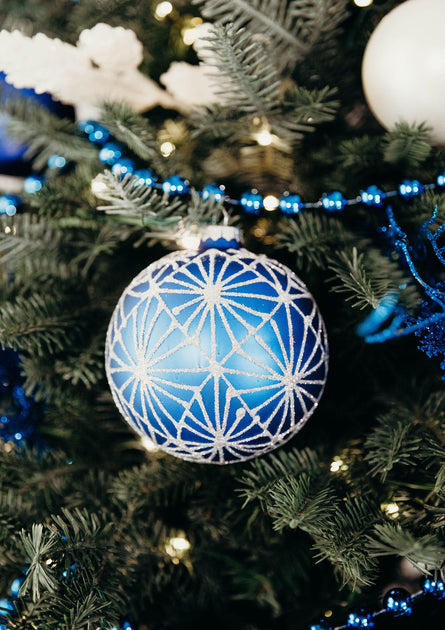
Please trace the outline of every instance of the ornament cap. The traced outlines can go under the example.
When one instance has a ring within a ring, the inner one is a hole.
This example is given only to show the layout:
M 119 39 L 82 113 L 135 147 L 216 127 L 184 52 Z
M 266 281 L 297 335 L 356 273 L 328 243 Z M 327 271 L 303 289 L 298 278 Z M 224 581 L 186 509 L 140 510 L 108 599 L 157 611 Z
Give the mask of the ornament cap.
M 221 225 L 209 225 L 204 227 L 202 231 L 199 249 L 204 250 L 212 248 L 223 249 L 240 249 L 243 240 L 241 230 L 233 226 Z

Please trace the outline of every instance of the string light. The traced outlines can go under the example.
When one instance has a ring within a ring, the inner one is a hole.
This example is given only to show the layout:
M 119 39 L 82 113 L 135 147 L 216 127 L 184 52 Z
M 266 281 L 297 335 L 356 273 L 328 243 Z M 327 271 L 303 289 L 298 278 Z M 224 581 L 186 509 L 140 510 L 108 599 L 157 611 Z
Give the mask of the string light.
M 370 6 L 373 2 L 373 0 L 354 0 L 354 3 L 359 7 L 365 7 Z
M 330 469 L 331 472 L 339 472 L 344 464 L 344 463 L 339 457 L 335 457 L 333 461 L 331 462 Z
M 382 503 L 380 507 L 387 515 L 388 516 L 393 519 L 397 518 L 399 515 L 399 506 L 395 503 Z
M 155 17 L 160 20 L 161 20 L 168 16 L 173 10 L 173 5 L 168 1 L 162 1 L 156 6 L 155 13 Z
M 266 129 L 262 129 L 261 131 L 255 134 L 254 133 L 254 137 L 257 142 L 260 146 L 269 146 L 273 141 L 273 135 Z
M 267 195 L 263 200 L 263 205 L 265 210 L 269 211 L 273 211 L 278 207 L 279 203 L 279 199 L 272 195 Z
M 142 444 L 145 449 L 150 452 L 158 451 L 159 450 L 155 443 L 147 436 L 142 436 L 141 441 Z
M 168 157 L 174 152 L 176 148 L 174 144 L 173 143 L 169 141 L 164 141 L 160 146 L 160 151 L 163 156 L 164 157 Z
M 94 195 L 99 194 L 106 191 L 107 189 L 107 185 L 102 181 L 101 181 L 99 177 L 97 177 L 92 180 L 91 185 L 91 190 Z
M 184 556 L 186 552 L 190 549 L 191 545 L 186 537 L 184 532 L 179 532 L 177 536 L 172 537 L 166 542 L 165 547 L 166 552 L 174 559 L 178 560 Z

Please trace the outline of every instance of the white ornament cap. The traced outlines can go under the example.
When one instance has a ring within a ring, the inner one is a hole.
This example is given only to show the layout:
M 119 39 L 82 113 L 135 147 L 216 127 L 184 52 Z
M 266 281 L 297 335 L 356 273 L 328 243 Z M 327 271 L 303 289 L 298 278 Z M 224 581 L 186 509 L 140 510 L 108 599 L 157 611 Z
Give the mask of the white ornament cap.
M 219 249 L 239 249 L 243 242 L 242 233 L 240 229 L 233 226 L 221 225 L 208 225 L 202 229 L 201 234 L 200 249 L 218 248 Z

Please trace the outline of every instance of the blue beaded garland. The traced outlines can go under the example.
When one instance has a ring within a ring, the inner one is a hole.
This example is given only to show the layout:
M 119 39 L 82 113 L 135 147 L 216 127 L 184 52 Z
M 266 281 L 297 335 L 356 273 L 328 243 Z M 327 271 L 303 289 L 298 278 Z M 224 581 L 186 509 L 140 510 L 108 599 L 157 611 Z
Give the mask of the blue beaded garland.
M 340 192 L 336 191 L 324 194 L 322 197 L 321 202 L 322 207 L 329 211 L 342 211 L 345 206 L 347 201 Z
M 391 612 L 394 616 L 409 615 L 412 613 L 411 596 L 406 589 L 400 588 L 393 588 L 384 596 L 384 604 L 387 612 Z
M 240 203 L 245 210 L 249 214 L 258 214 L 261 208 L 263 208 L 263 198 L 259 193 L 252 191 L 241 194 Z
M 405 179 L 399 186 L 398 190 L 400 195 L 405 199 L 409 199 L 422 193 L 424 189 L 423 185 L 419 181 L 415 180 L 411 180 Z
M 205 201 L 211 197 L 217 202 L 222 201 L 225 195 L 224 188 L 223 186 L 218 186 L 210 184 L 203 187 L 202 196 Z
M 138 169 L 133 172 L 134 176 L 138 178 L 135 183 L 135 185 L 140 185 L 153 186 L 156 182 L 158 178 L 151 170 L 147 169 Z
M 125 176 L 127 174 L 133 174 L 135 166 L 133 161 L 128 158 L 121 158 L 114 163 L 111 170 L 116 176 L 121 177 Z
M 347 628 L 371 628 L 374 624 L 372 620 L 371 615 L 362 609 L 361 610 L 349 613 L 347 620 Z
M 122 150 L 120 146 L 115 143 L 110 143 L 105 144 L 102 148 L 99 153 L 99 159 L 105 164 L 111 166 L 117 162 L 122 156 Z
M 179 176 L 172 176 L 164 181 L 162 185 L 163 191 L 172 194 L 181 194 L 189 192 L 188 182 L 183 178 Z
M 283 213 L 288 215 L 295 214 L 299 213 L 303 206 L 303 204 L 300 195 L 286 193 L 282 195 L 279 201 L 279 207 Z
M 44 183 L 44 176 L 32 175 L 26 178 L 24 182 L 24 191 L 29 194 L 33 194 L 39 191 L 42 187 Z
M 363 203 L 369 206 L 381 207 L 384 199 L 385 195 L 382 190 L 381 190 L 375 185 L 373 185 L 368 187 L 365 191 L 361 191 L 360 198 Z
M 4 215 L 11 216 L 15 215 L 21 204 L 21 198 L 15 195 L 8 194 L 0 196 L 0 215 Z
M 201 251 L 181 251 L 170 254 L 150 265 L 135 278 L 120 298 L 109 325 L 106 348 L 106 371 L 113 397 L 124 418 L 140 435 L 146 435 L 162 449 L 178 457 L 194 462 L 223 464 L 246 460 L 279 447 L 298 431 L 317 407 L 327 375 L 327 341 L 323 321 L 314 301 L 304 285 L 290 270 L 276 262 L 243 249 L 217 249 L 207 238 L 208 248 Z
M 427 578 L 424 583 L 423 588 L 423 592 L 429 594 L 433 595 L 441 600 L 445 595 L 445 584 L 443 580 L 439 579 L 434 580 Z

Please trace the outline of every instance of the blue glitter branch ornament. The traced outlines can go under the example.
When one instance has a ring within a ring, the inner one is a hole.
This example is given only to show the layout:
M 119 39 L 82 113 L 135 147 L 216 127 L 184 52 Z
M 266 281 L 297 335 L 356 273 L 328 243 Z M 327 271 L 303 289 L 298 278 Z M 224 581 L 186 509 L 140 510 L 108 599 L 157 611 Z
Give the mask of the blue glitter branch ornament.
M 425 296 L 416 314 L 411 315 L 402 307 L 398 305 L 398 293 L 394 291 L 387 293 L 373 312 L 358 326 L 357 331 L 360 336 L 364 337 L 367 343 L 379 343 L 392 339 L 411 334 L 415 334 L 419 341 L 418 348 L 430 358 L 435 357 L 441 358 L 441 369 L 445 371 L 445 282 L 427 282 L 420 274 L 413 259 L 414 248 L 409 247 L 408 238 L 396 221 L 392 208 L 388 205 L 387 212 L 389 223 L 386 234 L 400 255 L 412 276 L 422 288 Z M 437 217 L 437 207 L 431 218 L 422 225 L 419 231 L 419 237 L 424 235 L 430 242 L 439 264 L 445 265 L 445 247 L 439 244 L 439 240 L 445 232 L 445 225 L 440 226 L 433 234 L 430 229 Z

